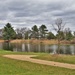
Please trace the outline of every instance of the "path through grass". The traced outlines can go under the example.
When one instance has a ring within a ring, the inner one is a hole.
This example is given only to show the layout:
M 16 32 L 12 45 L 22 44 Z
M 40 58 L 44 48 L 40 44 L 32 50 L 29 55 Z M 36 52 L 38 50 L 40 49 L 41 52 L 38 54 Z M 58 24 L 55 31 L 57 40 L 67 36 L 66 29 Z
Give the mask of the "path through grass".
M 34 58 L 40 59 L 52 61 L 65 63 L 74 64 L 75 64 L 75 56 L 73 55 L 56 55 L 44 54 L 45 55 L 40 55 Z
M 13 52 L 15 53 L 12 52 L 0 51 L 0 75 L 75 75 L 75 70 L 74 70 L 63 68 L 50 66 L 42 65 L 29 62 L 22 61 L 18 60 L 11 59 L 2 57 L 2 55 L 7 54 L 28 54 L 26 53 L 17 53 Z M 28 53 L 31 54 L 36 54 L 34 53 Z M 40 55 L 39 53 L 38 55 Z M 42 55 L 44 55 L 43 53 Z

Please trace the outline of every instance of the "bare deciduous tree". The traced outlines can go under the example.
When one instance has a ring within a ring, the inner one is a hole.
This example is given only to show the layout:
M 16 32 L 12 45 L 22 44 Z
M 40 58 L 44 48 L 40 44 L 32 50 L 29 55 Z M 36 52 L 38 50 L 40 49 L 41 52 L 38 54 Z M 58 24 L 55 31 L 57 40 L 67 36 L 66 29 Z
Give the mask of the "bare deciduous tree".
M 55 24 L 52 24 L 53 27 L 56 32 L 57 32 L 58 36 L 58 50 L 57 52 L 59 55 L 60 51 L 60 47 L 61 35 L 60 36 L 61 31 L 63 31 L 65 25 L 62 20 L 63 19 L 60 18 L 56 19 Z
M 28 28 L 24 27 L 26 28 L 17 28 L 16 30 L 17 34 L 22 34 L 23 40 L 25 38 L 25 34 L 28 30 Z

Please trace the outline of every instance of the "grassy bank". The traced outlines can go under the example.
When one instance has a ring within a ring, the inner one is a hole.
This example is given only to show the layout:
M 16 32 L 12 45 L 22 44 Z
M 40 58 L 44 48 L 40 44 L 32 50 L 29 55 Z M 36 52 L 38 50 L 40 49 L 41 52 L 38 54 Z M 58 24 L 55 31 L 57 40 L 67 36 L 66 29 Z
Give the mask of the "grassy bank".
M 34 58 L 41 59 L 51 61 L 60 62 L 72 64 L 75 64 L 75 56 L 73 55 L 54 55 L 46 54 L 44 55 L 40 55 Z
M 43 65 L 32 63 L 18 60 L 11 59 L 2 57 L 2 55 L 9 54 L 24 54 L 22 55 L 27 54 L 35 54 L 36 56 L 36 54 L 40 56 L 44 56 L 43 57 L 47 55 L 49 54 L 47 54 L 41 53 L 43 54 L 39 53 L 30 53 L 18 52 L 14 52 L 2 50 L 0 50 L 0 75 L 75 75 L 75 70 L 68 69 L 64 68 L 56 67 Z
M 51 45 L 54 44 L 58 44 L 58 40 L 54 40 L 53 38 L 53 40 L 43 39 L 44 40 L 40 39 L 41 40 L 35 39 L 31 39 L 27 40 L 23 39 L 18 39 L 14 40 L 10 40 L 11 43 L 28 43 L 37 44 L 41 44 L 39 43 L 43 44 L 47 44 Z M 62 40 L 60 43 L 64 45 L 67 44 L 67 45 L 70 44 L 75 44 L 75 41 L 73 40 L 70 41 Z M 4 42 L 4 40 L 0 40 L 0 44 L 2 42 Z
M 50 44 L 50 45 L 54 44 L 58 44 L 58 40 L 54 40 L 53 38 L 53 40 L 43 39 L 44 40 L 32 39 L 27 40 L 19 39 L 21 40 L 15 39 L 17 40 L 11 40 L 11 43 L 28 43 L 39 44 L 39 43 L 44 44 Z M 69 41 L 65 40 L 63 40 L 59 43 L 66 45 L 64 44 L 75 44 L 75 41 L 73 40 Z
M 22 40 L 11 40 L 11 43 L 25 43 L 23 42 L 28 43 L 39 44 L 39 43 L 46 44 L 57 44 L 59 42 L 56 40 L 40 40 L 36 39 L 24 40 L 20 39 Z

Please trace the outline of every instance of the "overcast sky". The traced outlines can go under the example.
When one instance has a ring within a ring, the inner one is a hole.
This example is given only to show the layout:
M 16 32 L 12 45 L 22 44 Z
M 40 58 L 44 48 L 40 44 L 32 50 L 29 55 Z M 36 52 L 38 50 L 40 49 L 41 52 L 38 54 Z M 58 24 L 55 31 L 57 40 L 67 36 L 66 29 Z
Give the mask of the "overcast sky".
M 62 18 L 64 23 L 66 23 L 65 27 L 69 27 L 72 31 L 75 31 L 75 0 L 0 0 L 0 28 L 4 27 L 4 26 L 7 22 L 11 23 L 14 28 L 22 27 L 26 27 L 30 28 L 34 25 L 41 26 L 39 25 L 45 24 L 51 32 L 52 30 L 52 24 L 54 24 L 54 21 L 58 18 Z

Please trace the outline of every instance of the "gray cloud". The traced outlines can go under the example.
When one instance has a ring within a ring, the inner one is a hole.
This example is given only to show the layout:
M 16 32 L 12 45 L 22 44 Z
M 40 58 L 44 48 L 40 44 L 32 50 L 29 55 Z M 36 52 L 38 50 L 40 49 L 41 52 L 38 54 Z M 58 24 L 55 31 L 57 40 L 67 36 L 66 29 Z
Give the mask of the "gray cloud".
M 46 24 L 49 30 L 50 28 L 51 30 L 51 24 L 54 23 L 55 19 L 58 18 L 62 18 L 64 22 L 68 23 L 66 25 L 66 27 L 70 27 L 72 31 L 73 30 L 74 32 L 74 29 L 75 25 L 74 27 L 75 21 L 74 22 L 75 18 L 75 14 L 74 16 L 75 12 L 75 1 L 73 0 L 68 0 L 68 3 L 67 0 L 54 0 L 56 1 L 52 0 L 4 0 L 6 1 L 0 0 L 0 22 L 1 20 L 0 25 L 1 29 L 7 22 L 10 22 L 13 26 L 14 27 L 29 27 L 29 28 L 36 24 L 36 25 L 40 26 L 42 24 Z

